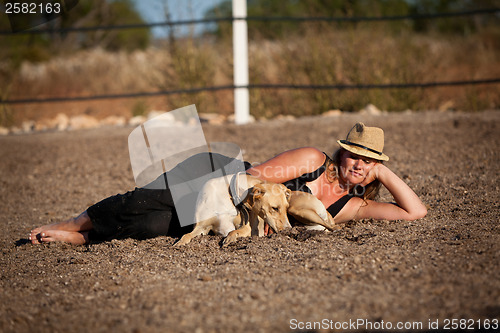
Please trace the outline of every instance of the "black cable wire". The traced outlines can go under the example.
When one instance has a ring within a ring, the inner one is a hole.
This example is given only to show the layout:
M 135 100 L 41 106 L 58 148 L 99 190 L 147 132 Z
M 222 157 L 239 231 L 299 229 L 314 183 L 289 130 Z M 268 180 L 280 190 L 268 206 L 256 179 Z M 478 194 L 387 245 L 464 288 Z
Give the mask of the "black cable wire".
M 107 26 L 98 26 L 73 28 L 45 29 L 29 30 L 16 32 L 6 31 L 0 31 L 0 35 L 10 35 L 15 36 L 23 34 L 63 33 L 78 32 L 87 32 L 101 30 L 111 30 L 138 29 L 165 26 L 170 26 L 194 24 L 203 24 L 237 20 L 258 21 L 295 21 L 299 22 L 310 21 L 341 22 L 383 21 L 410 20 L 438 18 L 488 14 L 492 14 L 500 11 L 500 8 L 490 8 L 488 9 L 481 9 L 466 11 L 445 13 L 425 14 L 394 16 L 370 17 L 268 17 L 252 16 L 244 18 L 238 17 L 211 18 L 192 20 L 170 21 L 141 24 L 130 24 Z
M 351 85 L 308 85 L 286 84 L 251 84 L 247 86 L 239 86 L 229 85 L 209 87 L 203 87 L 187 89 L 170 90 L 153 92 L 144 92 L 124 94 L 111 94 L 87 96 L 69 97 L 30 98 L 28 99 L 0 100 L 0 104 L 17 104 L 40 103 L 69 102 L 67 101 L 84 101 L 108 99 L 134 98 L 189 93 L 197 93 L 205 91 L 231 90 L 237 88 L 260 89 L 306 89 L 329 90 L 366 89 L 396 89 L 419 88 L 429 88 L 443 86 L 478 85 L 479 84 L 493 84 L 500 83 L 500 78 L 492 79 L 470 80 L 418 83 L 388 84 L 373 84 Z
M 440 18 L 462 16 L 466 16 L 484 14 L 491 14 L 500 11 L 500 8 L 491 8 L 487 9 L 481 9 L 466 11 L 445 13 L 405 15 L 404 15 L 373 17 L 247 17 L 247 21 L 316 21 L 339 22 L 350 22 L 373 21 L 383 21 L 406 20 L 414 20 L 423 19 Z M 245 19 L 243 18 L 232 18 L 235 19 Z
M 489 84 L 500 83 L 500 78 L 495 78 L 493 79 L 472 80 L 450 81 L 419 83 L 407 83 L 371 84 L 349 85 L 307 85 L 273 84 L 263 84 L 249 85 L 248 88 L 258 88 L 263 89 L 267 88 L 278 89 L 302 89 L 331 90 L 360 89 L 386 89 L 429 88 L 441 86 L 477 85 L 478 84 Z
M 149 97 L 165 95 L 188 93 L 196 93 L 206 91 L 212 91 L 234 89 L 234 86 L 229 85 L 227 86 L 205 87 L 197 88 L 173 90 L 152 92 L 144 92 L 124 94 L 111 94 L 87 96 L 69 97 L 64 97 L 38 98 L 34 98 L 14 100 L 7 100 L 1 101 L 0 99 L 0 104 L 16 104 L 39 103 L 64 102 L 71 101 L 83 101 L 107 99 L 133 98 L 140 97 Z
M 56 102 L 79 101 L 144 97 L 188 93 L 196 93 L 206 91 L 228 90 L 237 88 L 260 89 L 311 89 L 324 90 L 365 89 L 391 89 L 414 88 L 427 88 L 441 86 L 449 86 L 468 85 L 500 83 L 500 79 L 491 79 L 439 82 L 394 84 L 373 84 L 351 85 L 308 85 L 286 84 L 253 84 L 246 86 L 236 86 L 232 85 L 209 87 L 204 87 L 153 92 L 144 92 L 125 94 L 112 94 L 88 96 L 67 97 L 36 98 L 12 100 L 0 100 L 1 104 L 51 103 Z M 100 30 L 127 29 L 147 28 L 158 26 L 169 26 L 218 22 L 238 20 L 257 21 L 316 21 L 339 22 L 384 21 L 415 19 L 423 19 L 497 13 L 500 8 L 491 8 L 449 13 L 423 14 L 417 15 L 374 17 L 255 17 L 239 18 L 235 17 L 217 18 L 168 22 L 161 22 L 145 24 L 137 24 L 110 26 L 101 26 L 74 28 L 33 30 L 14 33 L 0 30 L 0 35 L 38 34 L 43 33 L 66 32 L 84 32 Z

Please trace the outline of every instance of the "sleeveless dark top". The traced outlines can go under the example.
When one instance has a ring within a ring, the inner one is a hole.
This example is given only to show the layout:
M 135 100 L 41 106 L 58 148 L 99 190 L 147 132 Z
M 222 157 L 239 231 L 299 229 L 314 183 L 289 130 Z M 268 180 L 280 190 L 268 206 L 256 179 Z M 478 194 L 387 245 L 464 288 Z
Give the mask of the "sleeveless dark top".
M 306 183 L 313 181 L 323 174 L 326 169 L 326 165 L 330 158 L 325 154 L 326 158 L 324 164 L 314 171 L 309 173 L 304 174 L 294 179 L 287 181 L 283 183 L 286 187 L 293 191 L 297 191 L 306 192 L 312 194 Z M 362 185 L 356 185 L 350 192 L 339 199 L 328 207 L 327 210 L 331 215 L 334 218 L 352 197 L 363 197 L 365 189 Z

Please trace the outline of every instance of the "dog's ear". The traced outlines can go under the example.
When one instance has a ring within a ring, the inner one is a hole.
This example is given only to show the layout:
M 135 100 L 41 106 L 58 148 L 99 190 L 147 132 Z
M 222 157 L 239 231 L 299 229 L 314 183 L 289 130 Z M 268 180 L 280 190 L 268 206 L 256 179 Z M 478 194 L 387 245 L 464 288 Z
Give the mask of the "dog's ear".
M 251 205 L 253 206 L 254 202 L 261 199 L 265 193 L 265 188 L 260 185 L 261 184 L 257 184 L 252 188 L 250 197 L 251 201 Z
M 286 187 L 285 185 L 286 191 L 285 189 L 285 194 L 287 202 L 289 203 L 291 198 L 292 192 L 290 189 L 286 188 Z

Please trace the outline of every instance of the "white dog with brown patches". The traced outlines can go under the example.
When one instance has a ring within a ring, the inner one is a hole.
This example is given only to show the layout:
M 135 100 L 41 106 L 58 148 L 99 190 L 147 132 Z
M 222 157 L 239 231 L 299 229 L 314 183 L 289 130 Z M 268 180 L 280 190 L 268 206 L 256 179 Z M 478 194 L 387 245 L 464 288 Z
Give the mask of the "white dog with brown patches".
M 311 194 L 291 191 L 281 184 L 267 182 L 246 174 L 237 174 L 211 179 L 205 184 L 197 200 L 195 216 L 196 225 L 193 231 L 184 235 L 174 246 L 179 246 L 187 244 L 196 236 L 208 234 L 211 230 L 214 234 L 224 236 L 223 246 L 233 243 L 238 237 L 259 236 L 264 236 L 264 228 L 266 224 L 275 232 L 291 227 L 287 216 L 287 212 L 306 225 L 320 225 L 330 230 L 337 229 L 332 218 L 320 201 Z M 235 206 L 235 197 L 240 198 Z M 239 211 L 237 207 L 242 207 L 244 211 Z M 231 187 L 229 183 L 237 185 Z
M 266 182 L 252 176 L 244 174 L 237 174 L 211 179 L 205 184 L 198 198 L 196 207 L 195 216 L 196 225 L 193 231 L 183 236 L 174 246 L 185 245 L 198 235 L 207 235 L 211 230 L 214 234 L 225 236 L 224 245 L 232 243 L 239 237 L 254 235 L 264 236 L 264 225 L 268 224 L 271 229 L 277 232 L 290 226 L 287 216 L 287 210 L 291 193 L 284 185 Z M 241 203 L 242 208 L 247 210 L 249 216 L 243 216 L 234 203 L 231 195 L 239 197 L 243 192 Z M 232 193 L 228 186 L 232 180 L 237 186 L 232 190 L 240 193 Z

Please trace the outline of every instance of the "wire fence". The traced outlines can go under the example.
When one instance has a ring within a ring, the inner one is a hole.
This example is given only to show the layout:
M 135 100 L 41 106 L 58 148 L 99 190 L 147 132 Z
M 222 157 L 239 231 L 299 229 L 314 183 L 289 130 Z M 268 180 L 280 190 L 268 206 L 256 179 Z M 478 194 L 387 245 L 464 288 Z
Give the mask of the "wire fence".
M 500 84 L 500 78 L 484 78 L 486 79 L 411 83 L 369 84 L 359 84 L 347 85 L 343 84 L 333 85 L 308 85 L 286 84 L 251 84 L 244 86 L 229 85 L 206 87 L 198 87 L 186 89 L 178 89 L 149 92 L 141 92 L 121 94 L 109 94 L 86 96 L 13 99 L 0 99 L 1 104 L 51 103 L 58 102 L 81 101 L 146 97 L 177 94 L 196 93 L 207 91 L 232 90 L 239 88 L 256 89 L 281 89 L 324 90 L 371 89 L 398 89 L 421 88 L 430 88 L 446 86 L 456 86 L 490 84 Z M 442 13 L 396 16 L 368 17 L 249 17 L 244 18 L 240 17 L 209 18 L 205 19 L 161 22 L 142 24 L 136 24 L 54 29 L 38 29 L 16 32 L 0 31 L 0 35 L 17 36 L 28 34 L 87 32 L 102 30 L 140 29 L 164 26 L 170 27 L 181 25 L 204 24 L 222 22 L 231 22 L 236 20 L 257 21 L 279 21 L 304 22 L 308 21 L 339 22 L 361 22 L 365 21 L 372 22 L 445 18 L 476 15 L 495 14 L 500 12 L 500 8 L 491 8 L 466 11 Z
M 420 88 L 430 88 L 448 86 L 457 86 L 487 84 L 496 84 L 500 83 L 500 78 L 493 79 L 473 80 L 451 81 L 436 82 L 414 83 L 373 84 L 347 85 L 307 85 L 285 84 L 252 84 L 244 86 L 227 85 L 208 87 L 202 87 L 186 89 L 166 90 L 151 92 L 142 92 L 122 94 L 108 94 L 87 96 L 65 97 L 34 98 L 7 100 L 1 100 L 0 103 L 7 104 L 51 103 L 60 102 L 101 100 L 106 99 L 120 99 L 127 98 L 150 97 L 168 95 L 181 94 L 198 93 L 206 91 L 233 90 L 238 88 L 257 89 L 279 89 L 322 90 L 376 89 L 397 89 Z
M 35 29 L 16 32 L 8 31 L 0 31 L 0 35 L 9 35 L 13 36 L 25 34 L 65 33 L 80 32 L 87 32 L 103 30 L 141 29 L 159 27 L 171 27 L 181 25 L 206 24 L 224 22 L 231 22 L 236 20 L 257 21 L 263 21 L 268 22 L 272 21 L 293 22 L 303 22 L 307 21 L 316 22 L 353 22 L 353 23 L 366 21 L 371 22 L 430 19 L 477 15 L 492 14 L 500 12 L 500 8 L 490 8 L 488 9 L 481 9 L 456 12 L 440 13 L 390 16 L 368 17 L 328 17 L 324 16 L 320 17 L 277 17 L 249 16 L 244 18 L 240 17 L 205 18 L 206 19 L 187 20 L 158 22 L 139 24 L 128 24 L 108 26 L 101 26 L 61 28 Z

